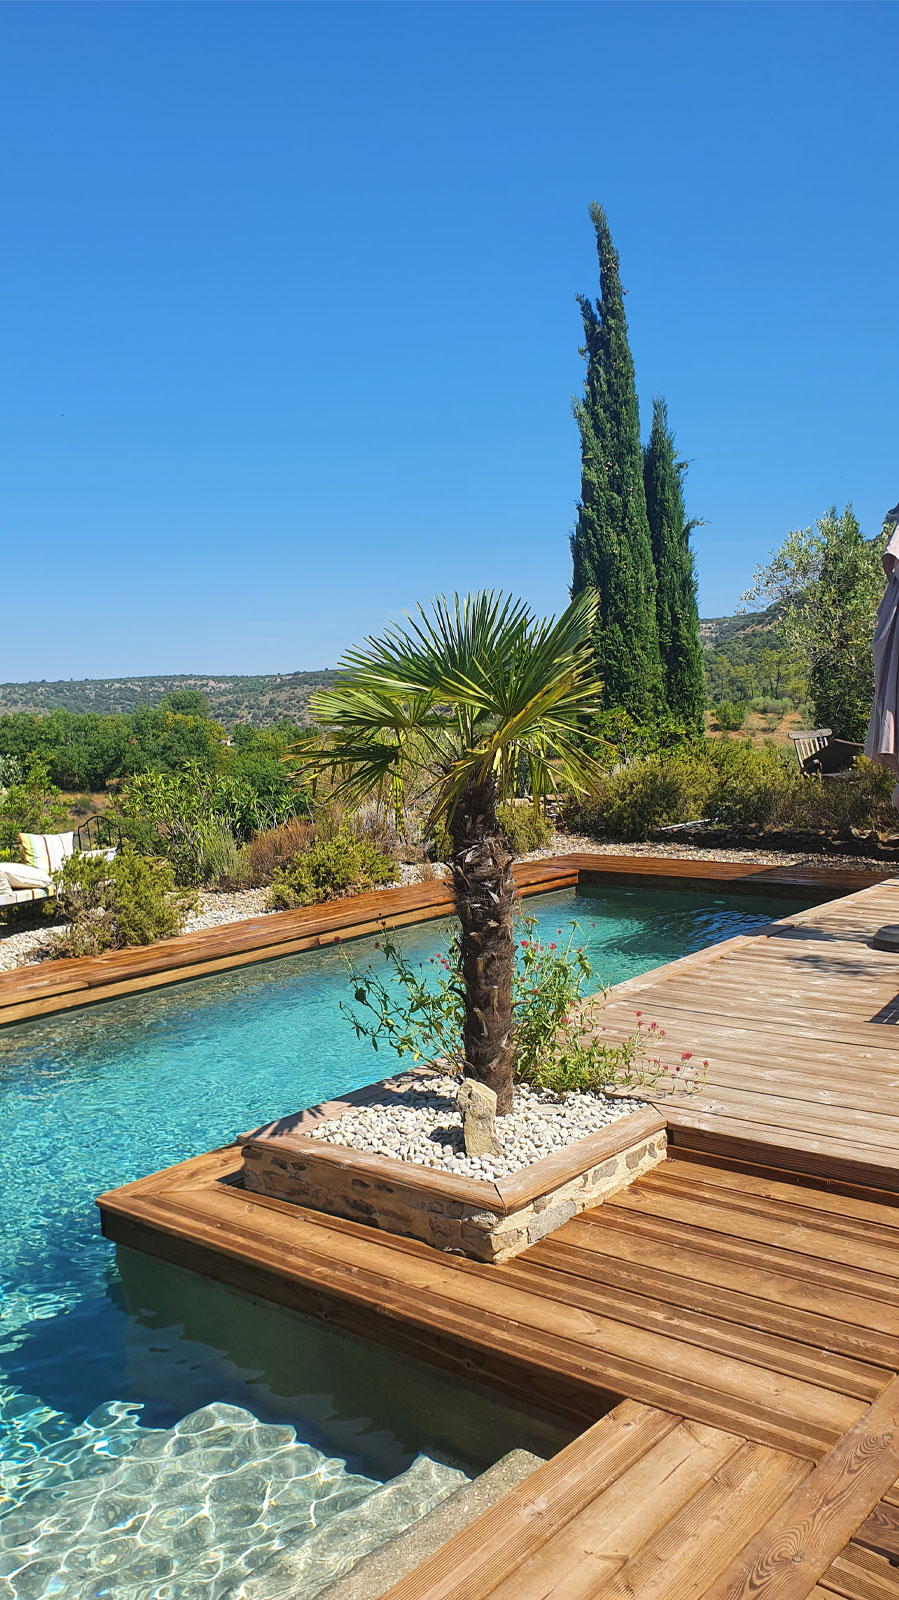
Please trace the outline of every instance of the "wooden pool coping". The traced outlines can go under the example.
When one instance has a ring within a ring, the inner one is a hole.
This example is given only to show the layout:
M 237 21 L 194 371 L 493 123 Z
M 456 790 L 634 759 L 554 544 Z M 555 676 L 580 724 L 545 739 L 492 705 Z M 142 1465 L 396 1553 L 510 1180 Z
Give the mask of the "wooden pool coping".
M 88 957 L 33 964 L 0 974 L 0 1027 L 244 966 L 377 933 L 385 920 L 398 927 L 452 915 L 452 892 L 446 881 L 433 881 L 347 898 L 300 910 L 273 913 L 186 933 L 159 943 Z M 748 862 L 726 862 L 579 853 L 516 864 L 516 887 L 522 896 L 593 884 L 752 894 L 822 901 L 885 881 L 892 872 L 807 865 L 766 866 Z

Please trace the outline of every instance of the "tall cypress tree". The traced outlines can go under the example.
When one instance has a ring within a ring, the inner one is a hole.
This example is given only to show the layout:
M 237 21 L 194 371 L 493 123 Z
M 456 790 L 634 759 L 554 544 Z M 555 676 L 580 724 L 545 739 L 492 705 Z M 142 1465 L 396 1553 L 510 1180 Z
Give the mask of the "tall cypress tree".
M 695 566 L 689 539 L 692 528 L 698 524 L 686 520 L 682 482 L 684 465 L 676 460 L 674 437 L 669 427 L 666 401 L 658 397 L 653 400 L 653 421 L 649 440 L 644 452 L 644 476 L 646 503 L 657 582 L 656 610 L 665 695 L 672 718 L 697 736 L 703 732 L 705 697 L 703 660 L 699 632 Z
M 584 325 L 586 369 L 584 396 L 573 405 L 581 439 L 582 470 L 577 522 L 572 540 L 573 572 L 572 595 L 576 597 L 588 585 L 598 588 L 600 600 L 595 637 L 598 672 L 604 682 L 603 701 L 608 708 L 622 707 L 639 721 L 654 721 L 664 706 L 655 604 L 656 585 L 646 508 L 638 404 L 617 258 L 604 209 L 595 203 L 589 210 L 596 232 L 600 274 L 600 298 L 595 304 L 582 295 L 578 297 Z

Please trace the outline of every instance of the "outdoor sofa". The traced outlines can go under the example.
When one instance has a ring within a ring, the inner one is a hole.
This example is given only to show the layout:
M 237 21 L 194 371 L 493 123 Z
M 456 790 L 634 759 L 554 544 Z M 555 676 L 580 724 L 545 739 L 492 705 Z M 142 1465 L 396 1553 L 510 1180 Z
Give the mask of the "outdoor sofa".
M 76 831 L 48 834 L 20 833 L 18 837 L 25 862 L 0 861 L 0 909 L 42 900 L 55 895 L 54 874 L 75 851 L 90 855 L 101 855 L 111 860 L 120 841 L 119 831 L 110 825 L 103 828 L 97 826 L 104 818 L 92 818 Z

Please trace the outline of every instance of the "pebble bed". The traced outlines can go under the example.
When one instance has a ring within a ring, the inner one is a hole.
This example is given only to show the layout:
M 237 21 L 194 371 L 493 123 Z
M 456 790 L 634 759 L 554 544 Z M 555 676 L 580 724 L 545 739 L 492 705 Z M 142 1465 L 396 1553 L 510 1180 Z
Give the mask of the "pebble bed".
M 397 1091 L 387 1091 L 377 1102 L 352 1108 L 310 1130 L 308 1136 L 329 1144 L 393 1158 L 468 1177 L 491 1180 L 510 1176 L 538 1159 L 555 1153 L 642 1107 L 640 1102 L 587 1093 L 558 1096 L 551 1091 L 518 1085 L 513 1112 L 497 1118 L 496 1129 L 502 1155 L 478 1158 L 465 1155 L 461 1116 L 456 1103 L 458 1080 L 444 1077 L 426 1085 L 413 1084 Z
M 759 865 L 823 865 L 839 870 L 890 870 L 890 863 L 873 858 L 751 849 L 700 848 L 686 844 L 628 844 L 600 843 L 588 836 L 557 833 L 550 847 L 525 855 L 522 860 L 534 860 L 572 853 L 751 863 Z M 267 888 L 232 891 L 205 891 L 200 894 L 198 912 L 190 916 L 186 924 L 187 931 L 217 926 L 270 913 L 267 906 Z M 15 922 L 0 925 L 0 972 L 44 959 L 49 935 L 63 923 L 43 919 L 29 926 L 20 915 Z M 432 868 L 403 863 L 400 882 L 405 885 L 434 875 Z M 387 890 L 397 885 L 383 885 Z

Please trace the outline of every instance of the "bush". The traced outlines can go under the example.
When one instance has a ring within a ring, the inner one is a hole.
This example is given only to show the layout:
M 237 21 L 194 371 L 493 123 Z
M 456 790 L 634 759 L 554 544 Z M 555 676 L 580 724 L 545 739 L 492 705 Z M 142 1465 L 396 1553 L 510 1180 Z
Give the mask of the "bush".
M 169 859 L 179 883 L 190 885 L 205 883 L 224 850 L 233 866 L 234 856 L 224 839 L 227 831 L 236 847 L 260 829 L 282 822 L 301 801 L 296 794 L 289 796 L 282 806 L 258 792 L 245 777 L 224 773 L 210 773 L 193 764 L 177 774 L 150 770 L 131 779 L 124 785 L 115 817 L 127 837 L 141 853 Z
M 730 702 L 724 701 L 713 707 L 713 712 L 717 725 L 722 732 L 735 732 L 742 729 L 747 715 L 747 703 L 743 701 L 736 701 Z
M 214 818 L 207 827 L 198 868 L 199 881 L 211 889 L 234 890 L 249 886 L 249 868 L 244 848 L 239 845 L 226 821 L 221 818 Z
M 109 862 L 105 858 L 76 854 L 69 858 L 55 875 L 58 907 L 71 924 L 52 937 L 49 947 L 51 957 L 92 955 L 126 946 L 151 944 L 180 932 L 189 912 L 196 908 L 196 896 L 177 887 L 170 863 L 141 856 L 132 849 L 124 848 Z
M 618 841 L 646 840 L 665 825 L 708 817 L 710 824 L 736 831 L 822 832 L 836 837 L 851 829 L 890 829 L 897 821 L 889 803 L 893 774 L 859 757 L 853 773 L 844 778 L 815 780 L 800 775 L 793 755 L 770 745 L 755 749 L 748 741 L 709 740 L 652 760 L 638 761 L 607 776 L 599 795 L 586 802 L 568 802 L 564 818 L 566 827 Z
M 15 860 L 22 856 L 17 834 L 21 832 L 44 833 L 66 829 L 68 812 L 57 788 L 49 783 L 46 769 L 38 764 L 32 766 L 24 776 L 10 768 L 10 775 L 13 779 L 5 789 L 0 789 L 0 859 Z
M 620 1044 L 602 1040 L 589 999 L 594 999 L 592 969 L 575 922 L 562 946 L 539 939 L 534 918 L 523 917 L 513 982 L 517 1079 L 561 1093 L 645 1088 L 664 1093 L 675 1087 L 692 1093 L 704 1083 L 707 1060 L 693 1067 L 689 1051 L 672 1070 L 658 1054 L 664 1033 L 655 1022 L 644 1024 L 637 1012 L 637 1028 Z M 460 947 L 458 933 L 450 941 L 446 955 L 431 957 L 432 975 L 406 959 L 401 946 L 386 929 L 378 944 L 389 971 L 386 983 L 370 965 L 359 969 L 345 953 L 355 1006 L 340 1004 L 358 1038 L 367 1038 L 376 1049 L 384 1042 L 399 1056 L 462 1075 L 467 1071 L 463 1043 L 464 1003 L 460 980 Z
M 503 804 L 498 809 L 498 816 L 504 832 L 515 855 L 521 856 L 549 845 L 553 836 L 552 826 L 541 811 L 534 812 L 532 804 Z
M 379 885 L 397 881 L 399 874 L 396 862 L 368 841 L 340 833 L 332 839 L 318 839 L 307 849 L 299 853 L 290 865 L 278 869 L 274 874 L 268 904 L 274 908 L 294 908 L 367 891 Z
M 254 887 L 266 886 L 271 883 L 276 870 L 289 865 L 299 853 L 307 847 L 311 839 L 310 823 L 302 818 L 293 818 L 280 826 L 255 835 L 244 849 L 243 858 L 247 884 Z

